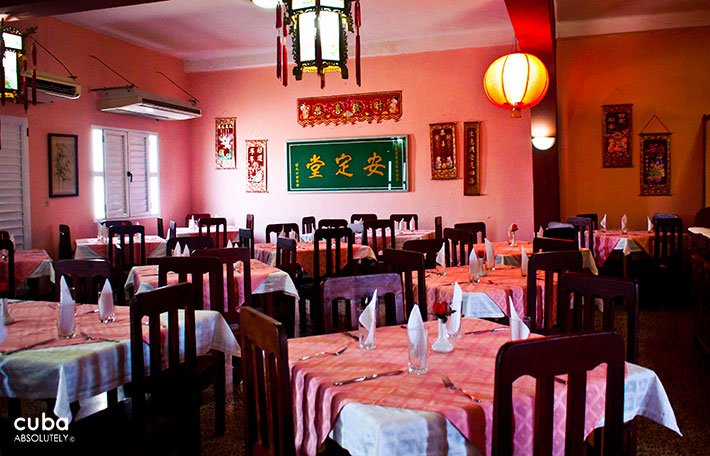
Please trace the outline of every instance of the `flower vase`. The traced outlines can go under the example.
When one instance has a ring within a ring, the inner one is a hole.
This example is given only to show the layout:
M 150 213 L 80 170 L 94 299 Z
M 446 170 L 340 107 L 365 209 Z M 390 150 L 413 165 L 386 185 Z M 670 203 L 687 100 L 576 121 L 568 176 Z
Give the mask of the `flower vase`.
M 442 319 L 437 319 L 438 325 L 438 336 L 436 340 L 432 345 L 432 350 L 439 353 L 447 353 L 453 351 L 454 347 L 447 337 L 447 329 L 445 324 Z
M 514 247 L 517 246 L 516 235 L 516 231 L 511 231 L 509 237 L 509 243 L 510 247 Z

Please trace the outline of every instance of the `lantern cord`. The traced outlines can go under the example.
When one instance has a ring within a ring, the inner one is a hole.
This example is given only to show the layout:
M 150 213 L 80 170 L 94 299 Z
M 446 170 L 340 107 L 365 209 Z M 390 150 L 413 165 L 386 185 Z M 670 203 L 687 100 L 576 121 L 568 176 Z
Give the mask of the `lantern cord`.
M 361 51 L 360 36 L 361 14 L 360 4 L 359 0 L 355 0 L 355 10 L 354 14 L 355 16 L 356 48 L 356 82 L 358 86 L 361 86 Z
M 28 104 L 29 98 L 28 96 L 27 77 L 26 75 L 28 67 L 28 61 L 27 56 L 23 56 L 23 61 L 22 66 L 23 64 L 22 84 L 23 102 L 25 113 L 28 109 Z
M 672 133 L 668 127 L 661 121 L 661 119 L 654 114 L 648 121 L 644 126 L 640 132 L 639 135 L 647 135 L 657 133 L 673 134 Z M 656 132 L 648 133 L 650 132 L 645 132 L 645 130 L 653 120 L 654 118 L 664 127 L 666 131 L 664 132 Z
M 4 107 L 6 101 L 5 80 L 5 70 L 4 65 L 0 64 L 0 78 L 2 82 L 0 90 L 0 95 L 1 103 Z M 4 36 L 5 21 L 4 18 L 0 20 L 0 59 L 3 59 L 5 54 L 5 45 L 3 36 Z
M 281 76 L 281 53 L 282 55 L 281 46 L 281 37 L 282 21 L 282 17 L 281 2 L 278 1 L 276 11 L 276 20 L 277 38 L 277 42 L 276 49 L 277 57 L 276 74 L 278 80 Z
M 317 73 L 322 76 L 324 74 L 323 69 L 321 42 L 320 14 L 321 10 L 321 0 L 316 0 L 315 5 L 315 48 L 315 62 Z M 325 87 L 324 86 L 324 81 L 325 80 L 321 79 L 321 88 Z
M 93 55 L 89 56 L 93 58 L 99 62 L 118 76 L 129 84 L 130 87 L 134 88 L 138 88 L 138 86 L 137 86 L 129 80 L 127 79 L 107 64 L 97 57 Z
M 35 38 L 33 37 L 32 39 L 34 44 L 38 46 L 46 52 L 54 59 L 65 69 L 67 73 L 69 78 L 76 80 L 77 76 L 72 73 L 66 65 L 64 65 L 62 61 L 40 42 Z
M 173 80 L 162 72 L 161 71 L 157 71 L 155 72 L 159 74 L 165 78 L 184 93 L 189 97 L 191 102 L 196 103 L 200 101 Z

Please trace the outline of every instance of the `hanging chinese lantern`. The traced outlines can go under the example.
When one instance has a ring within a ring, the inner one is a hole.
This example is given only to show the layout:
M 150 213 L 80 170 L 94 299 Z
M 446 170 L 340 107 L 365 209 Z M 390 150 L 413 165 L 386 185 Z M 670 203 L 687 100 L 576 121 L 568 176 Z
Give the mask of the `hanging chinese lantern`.
M 292 53 L 295 64 L 293 74 L 296 80 L 301 80 L 304 73 L 317 73 L 321 80 L 321 87 L 325 86 L 325 73 L 340 72 L 343 79 L 348 79 L 347 61 L 348 57 L 347 42 L 347 32 L 355 31 L 356 61 L 356 83 L 361 86 L 360 67 L 360 41 L 359 37 L 360 17 L 360 0 L 287 0 L 277 5 L 276 16 L 276 27 L 279 33 L 277 39 L 277 76 L 287 85 L 288 71 L 288 63 L 286 45 L 286 39 L 289 34 L 292 39 Z
M 521 110 L 535 106 L 542 100 L 547 91 L 549 83 L 549 75 L 542 61 L 533 55 L 517 52 L 506 55 L 495 60 L 489 67 L 484 76 L 484 90 L 489 100 L 495 105 L 502 108 L 511 110 L 511 117 L 517 118 L 521 117 Z

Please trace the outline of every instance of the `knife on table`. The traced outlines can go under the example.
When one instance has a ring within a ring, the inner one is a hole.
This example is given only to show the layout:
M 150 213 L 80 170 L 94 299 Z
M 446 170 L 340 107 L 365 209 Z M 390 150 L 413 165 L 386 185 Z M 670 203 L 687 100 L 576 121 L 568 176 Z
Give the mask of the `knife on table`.
M 394 376 L 402 374 L 404 370 L 396 370 L 392 371 L 372 374 L 358 377 L 342 381 L 337 381 L 332 384 L 335 386 L 339 386 L 375 379 L 382 377 L 389 376 Z

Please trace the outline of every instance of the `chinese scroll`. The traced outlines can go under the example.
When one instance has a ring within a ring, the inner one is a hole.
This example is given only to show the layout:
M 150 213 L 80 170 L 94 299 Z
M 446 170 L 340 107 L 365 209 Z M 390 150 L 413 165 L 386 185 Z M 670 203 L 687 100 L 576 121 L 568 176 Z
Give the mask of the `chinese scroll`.
M 456 165 L 455 130 L 455 123 L 442 123 L 438 124 L 430 124 L 431 162 L 432 180 L 456 179 L 458 176 Z
M 297 115 L 298 123 L 303 126 L 313 126 L 317 124 L 339 124 L 365 122 L 371 123 L 375 121 L 379 123 L 383 120 L 400 120 L 402 113 L 402 91 L 393 91 L 385 92 L 304 98 L 297 99 Z
M 464 182 L 464 195 L 471 196 L 480 195 L 480 169 L 479 165 L 480 161 L 480 132 L 481 122 L 465 122 L 464 125 Z
M 217 169 L 236 169 L 236 118 L 215 118 L 215 160 Z
M 632 167 L 632 104 L 620 104 L 618 105 L 603 105 L 602 146 L 602 167 L 607 168 Z
M 671 195 L 670 141 L 671 133 L 655 133 L 653 134 L 641 134 L 641 169 L 640 196 L 666 196 Z
M 266 166 L 267 144 L 267 140 L 246 140 L 247 162 L 247 175 L 246 192 L 251 193 L 267 193 L 267 170 Z

